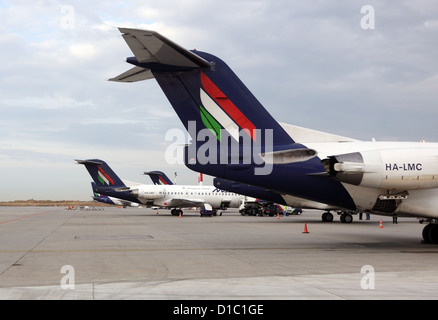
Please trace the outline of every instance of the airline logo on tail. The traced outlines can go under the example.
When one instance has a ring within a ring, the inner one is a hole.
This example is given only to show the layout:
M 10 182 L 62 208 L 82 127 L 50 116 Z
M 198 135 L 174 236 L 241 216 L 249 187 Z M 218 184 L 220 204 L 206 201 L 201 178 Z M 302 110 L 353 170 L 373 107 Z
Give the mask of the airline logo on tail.
M 98 178 L 99 182 L 103 185 L 107 184 L 108 185 L 114 185 L 114 182 L 108 174 L 99 166 L 98 167 Z
M 241 128 L 243 130 L 256 142 L 256 127 L 233 103 L 205 74 L 205 73 L 201 71 L 201 81 L 203 88 L 200 89 L 200 95 L 203 106 L 200 106 L 201 119 L 205 126 L 213 132 L 219 141 L 221 140 L 221 130 L 222 128 L 227 131 L 230 136 L 239 141 L 239 132 Z
M 167 183 L 168 182 L 164 180 L 163 177 L 160 176 L 158 177 L 159 179 L 158 183 L 161 185 L 170 185 Z

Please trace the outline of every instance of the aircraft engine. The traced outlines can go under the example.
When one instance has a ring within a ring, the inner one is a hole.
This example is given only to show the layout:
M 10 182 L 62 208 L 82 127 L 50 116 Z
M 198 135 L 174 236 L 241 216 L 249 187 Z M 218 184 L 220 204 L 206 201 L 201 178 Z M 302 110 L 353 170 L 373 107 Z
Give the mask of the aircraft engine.
M 165 190 L 163 187 L 152 185 L 148 186 L 143 186 L 133 187 L 130 189 L 130 193 L 134 196 L 140 198 L 150 200 L 163 198 L 165 195 Z
M 438 150 L 422 148 L 401 148 L 399 149 L 391 149 L 373 150 L 330 156 L 321 161 L 324 166 L 324 170 L 333 178 L 345 183 L 360 186 L 382 189 L 403 191 L 408 190 L 434 188 L 438 187 Z

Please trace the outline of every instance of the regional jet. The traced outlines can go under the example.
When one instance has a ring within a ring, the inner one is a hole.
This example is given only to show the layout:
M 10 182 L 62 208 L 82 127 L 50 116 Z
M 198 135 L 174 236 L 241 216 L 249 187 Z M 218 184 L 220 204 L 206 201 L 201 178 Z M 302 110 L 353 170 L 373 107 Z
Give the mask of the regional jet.
M 103 160 L 95 159 L 87 160 L 76 160 L 78 164 L 84 164 L 95 183 L 93 191 L 108 196 L 149 206 L 157 206 L 171 208 L 172 215 L 179 215 L 183 214 L 182 208 L 193 207 L 203 207 L 224 210 L 228 208 L 239 208 L 245 198 L 244 196 L 230 192 L 211 186 L 183 185 L 150 185 L 131 182 L 125 184 Z

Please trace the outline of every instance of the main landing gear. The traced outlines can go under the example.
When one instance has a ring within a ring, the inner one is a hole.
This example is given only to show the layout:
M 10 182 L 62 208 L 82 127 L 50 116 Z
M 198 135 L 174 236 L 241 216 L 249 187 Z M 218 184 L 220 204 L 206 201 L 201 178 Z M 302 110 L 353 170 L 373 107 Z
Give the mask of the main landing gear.
M 422 233 L 423 239 L 423 243 L 430 244 L 438 244 L 438 221 L 434 220 L 431 220 L 429 224 L 424 227 Z M 422 221 L 419 222 L 422 223 Z
M 175 216 L 179 216 L 183 214 L 183 211 L 180 209 L 172 209 L 171 211 L 171 215 Z
M 338 215 L 340 215 L 340 219 L 342 223 L 352 223 L 353 219 L 353 217 L 351 213 L 347 212 L 338 212 Z M 329 211 L 322 213 L 322 221 L 325 222 L 332 222 L 334 217 L 333 218 L 333 214 Z

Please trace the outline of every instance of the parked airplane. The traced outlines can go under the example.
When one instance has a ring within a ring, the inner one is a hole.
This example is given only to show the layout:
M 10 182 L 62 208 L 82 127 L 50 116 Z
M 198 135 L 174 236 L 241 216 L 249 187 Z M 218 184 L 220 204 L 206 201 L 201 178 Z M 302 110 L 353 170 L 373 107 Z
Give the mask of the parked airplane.
M 125 184 L 103 160 L 95 159 L 87 160 L 75 160 L 80 164 L 84 164 L 86 168 L 96 184 L 93 191 L 107 196 L 152 206 L 158 206 L 172 208 L 171 213 L 176 216 L 183 213 L 181 208 L 194 207 L 211 207 L 215 209 L 238 208 L 244 199 L 244 196 L 230 192 L 225 191 L 212 186 L 180 185 L 149 185 L 131 182 Z
M 246 203 L 253 205 L 256 203 L 260 203 L 260 205 L 267 204 L 274 204 L 279 207 L 283 211 L 287 208 L 291 207 L 284 206 L 286 203 L 281 195 L 263 188 L 246 185 L 225 179 L 215 178 L 213 180 L 213 185 L 219 189 L 230 192 L 246 196 L 248 197 Z M 154 184 L 173 184 L 166 174 L 160 171 L 150 171 L 143 174 L 149 174 Z M 309 201 L 302 202 L 305 208 L 332 210 L 336 209 L 321 203 L 312 203 Z M 199 183 L 202 183 L 202 172 Z M 301 208 L 296 208 L 292 210 L 301 210 Z M 325 216 L 328 213 L 324 213 Z
M 121 206 L 125 207 L 129 206 L 134 207 L 139 207 L 139 203 L 129 201 L 113 197 L 111 197 L 95 192 L 96 188 L 95 182 L 91 182 L 92 186 L 93 194 L 94 192 L 93 200 L 107 204 Z M 144 172 L 145 175 L 149 175 L 152 181 L 156 185 L 169 184 L 173 184 L 169 178 L 161 171 L 152 171 L 148 172 Z
M 386 215 L 402 215 L 425 218 L 430 222 L 423 230 L 424 242 L 438 243 L 438 143 L 392 142 L 362 141 L 277 122 L 222 60 L 208 53 L 187 50 L 154 31 L 120 28 L 123 37 L 135 56 L 125 59 L 135 67 L 110 80 L 122 82 L 130 82 L 155 78 L 182 122 L 192 139 L 192 143 L 185 147 L 185 163 L 190 169 L 217 177 L 265 188 L 283 194 L 288 205 L 294 206 L 294 198 L 300 198 L 341 208 L 347 212 L 360 211 Z
M 100 194 L 94 191 L 96 188 L 96 184 L 93 182 L 91 182 L 92 186 L 93 194 L 94 192 L 93 200 L 104 203 L 112 205 L 127 207 L 127 206 L 134 207 L 139 207 L 139 204 L 134 202 L 128 201 L 121 199 L 113 197 L 105 196 L 107 195 Z

